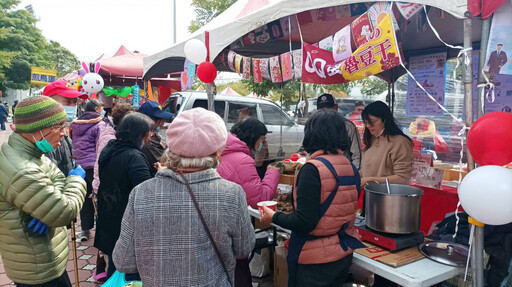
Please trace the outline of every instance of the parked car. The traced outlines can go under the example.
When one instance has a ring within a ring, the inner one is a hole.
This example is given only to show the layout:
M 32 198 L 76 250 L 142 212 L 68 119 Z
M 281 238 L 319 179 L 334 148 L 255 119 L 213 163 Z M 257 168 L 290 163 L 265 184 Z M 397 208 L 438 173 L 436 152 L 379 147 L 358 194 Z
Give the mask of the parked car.
M 269 148 L 269 160 L 281 159 L 297 152 L 302 144 L 304 133 L 304 127 L 295 123 L 278 105 L 271 101 L 263 99 L 240 96 L 233 96 L 217 94 L 214 101 L 214 108 L 216 113 L 223 118 L 229 131 L 234 124 L 237 123 L 240 110 L 246 108 L 250 110 L 250 115 L 256 118 L 265 124 L 269 132 L 266 136 Z M 164 104 L 163 109 L 176 115 L 183 111 L 197 107 L 201 107 L 207 109 L 208 105 L 207 98 L 207 94 L 204 92 L 186 91 L 188 92 L 179 92 L 172 94 Z
M 336 100 L 339 108 L 338 111 L 343 117 L 345 117 L 354 111 L 356 102 L 361 101 L 360 99 L 350 99 L 342 98 L 344 99 L 337 98 Z M 315 98 L 309 98 L 308 101 L 308 115 L 310 115 L 314 113 L 317 109 L 317 99 Z M 373 102 L 373 100 L 364 100 L 365 104 L 367 105 Z

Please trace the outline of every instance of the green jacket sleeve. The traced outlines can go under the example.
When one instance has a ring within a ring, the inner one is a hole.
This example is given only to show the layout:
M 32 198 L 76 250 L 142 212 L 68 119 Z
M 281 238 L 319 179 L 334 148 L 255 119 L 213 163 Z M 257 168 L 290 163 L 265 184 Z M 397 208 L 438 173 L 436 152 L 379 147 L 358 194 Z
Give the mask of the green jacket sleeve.
M 67 225 L 76 218 L 83 204 L 86 193 L 86 183 L 81 177 L 75 176 L 65 177 L 55 164 L 51 163 L 49 159 L 44 159 L 42 166 L 33 166 L 20 170 L 12 177 L 6 192 L 6 200 L 12 203 L 25 212 L 50 227 L 58 227 Z

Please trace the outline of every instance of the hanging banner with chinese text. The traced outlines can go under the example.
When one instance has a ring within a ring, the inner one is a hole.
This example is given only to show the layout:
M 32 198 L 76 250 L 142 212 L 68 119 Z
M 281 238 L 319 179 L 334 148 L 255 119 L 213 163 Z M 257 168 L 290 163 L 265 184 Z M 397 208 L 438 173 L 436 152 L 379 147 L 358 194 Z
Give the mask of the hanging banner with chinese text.
M 418 4 L 405 2 L 396 2 L 398 9 L 402 15 L 406 20 L 408 20 L 417 13 L 422 10 L 423 6 L 422 4 Z
M 283 81 L 287 81 L 293 79 L 292 61 L 290 52 L 286 52 L 288 53 L 281 54 L 281 63 L 282 75 L 282 79 Z
M 323 50 L 308 44 L 304 42 L 303 57 L 302 82 L 321 84 L 337 84 L 362 79 L 371 75 L 374 75 L 399 65 L 398 49 L 389 13 L 379 24 L 374 30 L 368 42 L 359 47 L 351 56 L 344 61 L 338 63 L 334 62 L 333 56 L 331 51 Z
M 416 79 L 430 95 L 431 95 L 440 103 L 444 105 L 445 93 L 446 65 L 447 53 L 445 52 L 409 57 L 409 69 Z M 421 88 L 417 86 L 416 81 L 409 79 L 408 84 L 406 104 L 406 114 L 411 116 L 416 115 L 430 116 L 443 115 L 443 111 L 435 102 L 431 100 Z
M 263 82 L 262 81 L 262 77 L 260 69 L 260 60 L 258 59 L 253 59 L 252 62 L 253 72 L 253 76 L 254 82 L 259 83 Z
M 249 57 L 243 57 L 243 69 L 242 78 L 246 80 L 250 79 L 251 73 L 251 58 Z

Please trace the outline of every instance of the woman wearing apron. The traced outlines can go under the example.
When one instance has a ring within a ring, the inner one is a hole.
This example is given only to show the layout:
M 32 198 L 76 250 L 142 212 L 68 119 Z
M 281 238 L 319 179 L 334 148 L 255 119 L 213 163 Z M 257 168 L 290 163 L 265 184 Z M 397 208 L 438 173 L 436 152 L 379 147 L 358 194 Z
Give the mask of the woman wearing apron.
M 331 110 L 319 110 L 306 122 L 303 146 L 310 156 L 308 160 L 298 173 L 293 192 L 293 200 L 294 212 L 290 214 L 275 212 L 265 207 L 261 222 L 272 222 L 282 227 L 292 231 L 289 244 L 288 257 L 289 286 L 341 286 L 347 277 L 352 261 L 352 255 L 353 249 L 365 247 L 356 239 L 357 235 L 353 226 L 358 196 L 360 189 L 360 176 L 355 166 L 342 154 L 342 150 L 349 148 L 349 144 L 343 139 L 347 138 L 345 124 L 339 113 Z

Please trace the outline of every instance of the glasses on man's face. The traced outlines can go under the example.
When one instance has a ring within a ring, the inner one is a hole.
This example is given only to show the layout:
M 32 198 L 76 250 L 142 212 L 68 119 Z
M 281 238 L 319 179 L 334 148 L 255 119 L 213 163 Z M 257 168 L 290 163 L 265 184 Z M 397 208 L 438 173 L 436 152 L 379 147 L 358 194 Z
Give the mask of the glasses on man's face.
M 357 108 L 356 111 L 361 112 L 365 109 L 363 108 Z
M 55 125 L 50 128 L 53 130 L 55 130 L 64 131 L 64 130 L 66 127 L 66 123 L 62 124 L 64 125 Z

